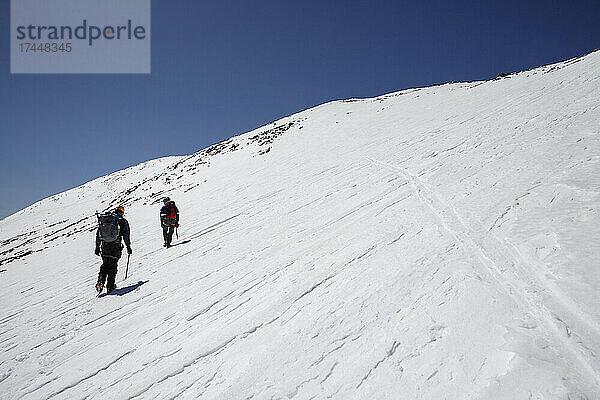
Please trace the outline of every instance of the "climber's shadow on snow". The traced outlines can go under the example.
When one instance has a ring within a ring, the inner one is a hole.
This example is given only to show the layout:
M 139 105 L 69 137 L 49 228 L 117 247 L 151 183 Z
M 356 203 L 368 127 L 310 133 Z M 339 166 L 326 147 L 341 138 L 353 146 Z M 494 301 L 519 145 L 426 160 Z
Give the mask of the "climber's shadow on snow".
M 177 243 L 170 246 L 172 247 L 180 245 L 183 245 L 188 243 L 192 241 L 188 239 L 189 240 L 185 240 L 179 243 Z
M 109 294 L 108 295 L 112 296 L 114 295 L 121 296 L 131 292 L 135 290 L 144 284 L 148 282 L 148 280 L 144 281 L 139 281 L 135 284 L 125 287 L 119 288 L 119 287 L 114 290 Z

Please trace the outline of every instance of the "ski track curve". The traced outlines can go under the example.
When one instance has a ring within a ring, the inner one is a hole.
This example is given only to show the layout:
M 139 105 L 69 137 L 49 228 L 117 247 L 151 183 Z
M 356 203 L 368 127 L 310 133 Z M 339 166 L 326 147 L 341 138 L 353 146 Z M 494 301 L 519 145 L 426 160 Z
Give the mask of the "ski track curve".
M 398 173 L 411 184 L 419 198 L 431 210 L 445 230 L 476 257 L 479 264 L 486 268 L 495 281 L 506 290 L 508 294 L 514 298 L 518 298 L 521 306 L 531 311 L 531 315 L 535 316 L 558 341 L 571 356 L 571 360 L 579 366 L 578 370 L 583 371 L 595 386 L 595 390 L 600 394 L 600 361 L 593 350 L 587 346 L 579 335 L 571 330 L 560 317 L 543 305 L 542 293 L 554 297 L 567 310 L 573 310 L 573 305 L 565 301 L 564 296 L 558 295 L 535 275 L 529 275 L 530 278 L 536 278 L 534 282 L 524 276 L 523 266 L 528 264 L 514 248 L 486 230 L 481 231 L 488 233 L 485 237 L 468 228 L 455 210 L 438 197 L 434 191 L 416 175 L 407 170 L 369 157 L 365 157 L 370 162 Z M 572 316 L 589 326 L 598 334 L 597 325 L 582 319 L 583 311 L 571 311 Z M 507 269 L 502 269 L 499 265 L 508 265 Z M 491 243 L 487 245 L 485 239 L 491 239 Z

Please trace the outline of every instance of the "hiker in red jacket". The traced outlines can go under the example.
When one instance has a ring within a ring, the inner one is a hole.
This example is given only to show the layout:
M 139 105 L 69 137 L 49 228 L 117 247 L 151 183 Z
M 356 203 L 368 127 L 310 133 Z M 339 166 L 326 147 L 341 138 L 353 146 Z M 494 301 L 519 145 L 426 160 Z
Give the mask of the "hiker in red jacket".
M 161 209 L 160 214 L 161 225 L 163 230 L 163 234 L 164 242 L 163 246 L 167 247 L 167 248 L 171 246 L 172 238 L 173 234 L 179 223 L 179 212 L 176 206 L 174 201 L 171 201 L 169 197 L 165 197 L 163 201 L 164 205 Z

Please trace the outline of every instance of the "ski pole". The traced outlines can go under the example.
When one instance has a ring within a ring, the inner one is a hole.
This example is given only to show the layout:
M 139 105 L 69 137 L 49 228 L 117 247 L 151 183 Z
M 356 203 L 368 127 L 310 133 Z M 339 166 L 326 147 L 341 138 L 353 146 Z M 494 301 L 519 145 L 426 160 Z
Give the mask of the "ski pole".
M 126 267 L 125 279 L 127 279 L 128 270 L 130 258 L 130 254 L 128 254 L 127 266 Z
M 177 225 L 175 230 L 176 234 L 176 238 L 178 239 L 178 227 Z

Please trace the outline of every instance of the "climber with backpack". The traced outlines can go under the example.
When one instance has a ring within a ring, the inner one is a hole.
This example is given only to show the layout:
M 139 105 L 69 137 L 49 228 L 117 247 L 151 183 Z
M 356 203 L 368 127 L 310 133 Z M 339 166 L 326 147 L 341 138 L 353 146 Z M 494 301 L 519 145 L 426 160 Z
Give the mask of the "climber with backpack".
M 102 292 L 106 280 L 107 294 L 116 289 L 115 280 L 117 272 L 117 265 L 122 252 L 123 247 L 122 240 L 124 241 L 128 254 L 132 254 L 130 239 L 130 229 L 128 221 L 123 217 L 124 213 L 124 207 L 118 206 L 114 211 L 102 214 L 97 214 L 98 221 L 98 225 L 95 244 L 95 254 L 102 257 L 103 262 L 100 268 L 96 289 L 98 293 Z
M 174 201 L 171 201 L 169 197 L 163 198 L 163 206 L 160 211 L 160 219 L 163 232 L 164 243 L 163 246 L 167 248 L 171 246 L 172 238 L 173 234 L 175 230 L 179 225 L 179 212 L 176 206 Z

